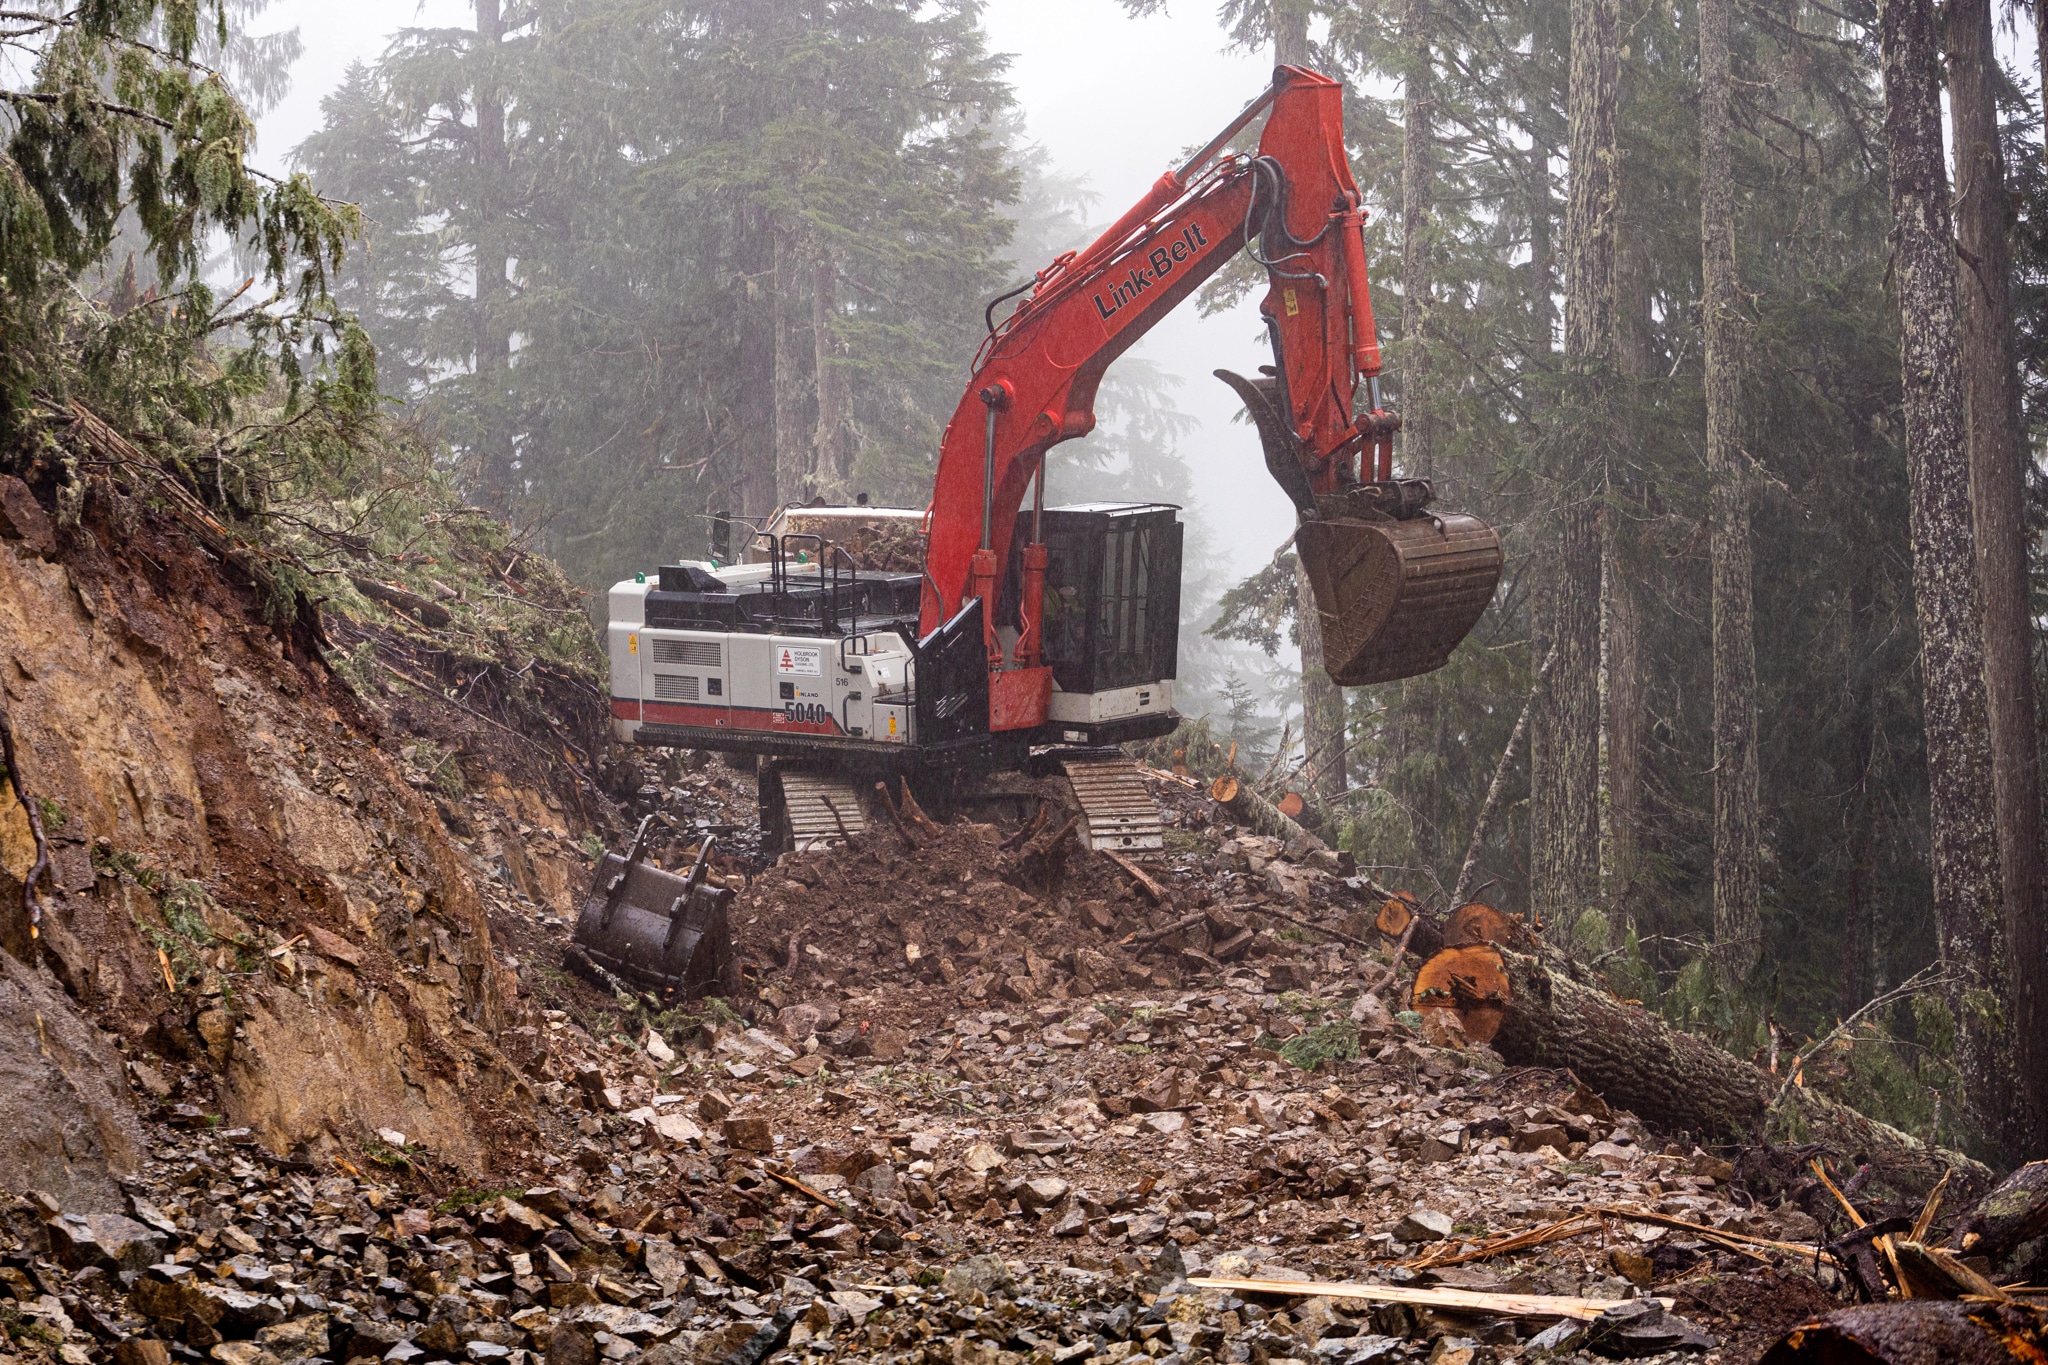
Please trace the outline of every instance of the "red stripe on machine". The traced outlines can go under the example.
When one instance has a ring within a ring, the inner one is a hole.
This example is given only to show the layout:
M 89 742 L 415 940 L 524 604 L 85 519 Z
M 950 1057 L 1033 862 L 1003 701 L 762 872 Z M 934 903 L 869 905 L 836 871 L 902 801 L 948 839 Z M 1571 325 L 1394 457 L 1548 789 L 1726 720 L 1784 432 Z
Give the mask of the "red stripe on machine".
M 768 708 L 750 708 L 692 705 L 649 701 L 641 702 L 613 698 L 613 713 L 616 718 L 657 724 L 825 735 L 836 735 L 844 733 L 836 721 L 804 722 L 791 720 L 781 711 Z

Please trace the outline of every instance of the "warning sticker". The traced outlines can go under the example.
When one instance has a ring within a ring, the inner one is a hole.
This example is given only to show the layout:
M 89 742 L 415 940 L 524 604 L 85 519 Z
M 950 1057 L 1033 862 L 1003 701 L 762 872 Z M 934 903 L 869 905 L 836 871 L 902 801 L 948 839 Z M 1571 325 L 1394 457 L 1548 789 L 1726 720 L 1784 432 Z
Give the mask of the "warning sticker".
M 782 675 L 822 676 L 821 648 L 784 646 L 777 649 L 776 673 Z

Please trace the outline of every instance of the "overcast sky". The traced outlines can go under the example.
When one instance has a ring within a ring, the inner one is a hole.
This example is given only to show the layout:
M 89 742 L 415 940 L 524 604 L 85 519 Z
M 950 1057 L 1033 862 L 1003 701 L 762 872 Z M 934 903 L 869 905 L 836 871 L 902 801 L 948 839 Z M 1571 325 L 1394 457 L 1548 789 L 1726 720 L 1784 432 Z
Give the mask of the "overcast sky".
M 1098 196 L 1095 215 L 1106 223 L 1135 201 L 1186 147 L 1204 142 L 1262 88 L 1271 74 L 1266 54 L 1227 54 L 1215 20 L 1216 0 L 1178 0 L 1170 17 L 1128 20 L 1114 0 L 990 0 L 985 19 L 994 50 L 1014 56 L 1011 77 L 1031 132 L 1062 168 L 1085 176 Z M 1220 366 L 1248 373 L 1268 358 L 1254 307 L 1248 303 L 1232 315 L 1202 319 L 1190 304 L 1159 325 L 1138 351 L 1183 381 L 1176 400 L 1200 425 L 1182 450 L 1194 470 L 1200 510 L 1235 570 L 1247 572 L 1261 564 L 1292 529 L 1292 508 L 1264 470 L 1253 430 L 1231 420 L 1238 402 L 1210 372 Z M 472 11 L 466 0 L 276 0 L 262 27 L 298 29 L 306 47 L 289 96 L 260 121 L 257 164 L 273 172 L 320 120 L 319 104 L 353 60 L 374 60 L 397 29 L 418 25 L 465 24 Z

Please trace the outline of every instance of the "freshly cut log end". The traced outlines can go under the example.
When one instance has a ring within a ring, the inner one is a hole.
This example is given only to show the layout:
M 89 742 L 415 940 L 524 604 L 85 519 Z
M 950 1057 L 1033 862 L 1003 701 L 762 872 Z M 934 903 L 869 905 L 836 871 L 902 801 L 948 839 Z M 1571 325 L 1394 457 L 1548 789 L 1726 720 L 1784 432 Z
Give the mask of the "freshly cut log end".
M 1447 949 L 1479 944 L 1512 945 L 1528 937 L 1519 916 L 1513 916 L 1485 904 L 1472 902 L 1456 908 L 1451 914 L 1444 930 L 1444 942 Z
M 1297 792 L 1287 792 L 1275 806 L 1284 815 L 1291 819 L 1298 819 L 1305 808 L 1305 799 Z
M 1440 668 L 1478 621 L 1494 596 L 1504 559 L 1498 534 L 1474 517 L 1454 514 L 1398 521 L 1346 515 L 1303 522 L 1297 532 L 1297 544 L 1321 617 L 1325 671 L 1340 685 L 1359 686 L 1416 676 Z
M 1212 800 L 1225 804 L 1232 802 L 1238 796 L 1239 782 L 1235 777 L 1226 775 L 1217 777 L 1211 785 L 1210 792 Z
M 2038 1365 L 2048 1344 L 2048 1313 L 2018 1306 L 1914 1299 L 1845 1309 L 1796 1328 L 1761 1358 L 1764 1365 Z
M 1414 901 L 1410 893 L 1398 893 L 1382 904 L 1374 923 L 1378 932 L 1390 940 L 1397 940 L 1406 930 L 1414 917 Z
M 1448 1010 L 1456 1016 L 1466 1037 L 1477 1043 L 1490 1042 L 1499 1030 L 1511 996 L 1511 987 L 1499 953 L 1488 943 L 1448 948 L 1427 960 L 1418 972 L 1412 993 L 1412 1007 L 1423 1014 L 1431 1010 Z

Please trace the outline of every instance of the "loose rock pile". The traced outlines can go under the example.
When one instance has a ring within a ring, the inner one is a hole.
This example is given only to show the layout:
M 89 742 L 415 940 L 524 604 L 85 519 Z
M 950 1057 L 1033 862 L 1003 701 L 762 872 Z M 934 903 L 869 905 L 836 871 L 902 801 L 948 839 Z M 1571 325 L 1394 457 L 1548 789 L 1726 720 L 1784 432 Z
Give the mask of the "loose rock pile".
M 882 828 L 848 851 L 787 859 L 745 889 L 733 920 L 751 964 L 747 998 L 655 1019 L 543 970 L 537 947 L 567 928 L 529 925 L 518 975 L 527 994 L 557 1003 L 504 1043 L 535 1096 L 532 1128 L 509 1129 L 489 1176 L 458 1174 L 402 1132 L 364 1135 L 341 1160 L 281 1160 L 238 1131 L 156 1122 L 153 1154 L 119 1214 L 16 1201 L 0 1238 L 0 1354 L 134 1365 L 389 1361 L 681 1365 L 858 1359 L 913 1365 L 1113 1365 L 1140 1356 L 1173 1362 L 1472 1362 L 1658 1355 L 1747 1360 L 1811 1309 L 1833 1305 L 1830 1272 L 1695 1231 L 1626 1222 L 1496 1259 L 1438 1265 L 1489 1236 L 1541 1229 L 1590 1206 L 1627 1207 L 1708 1229 L 1797 1240 L 1818 1230 L 1798 1208 L 1765 1210 L 1731 1188 L 1728 1163 L 1610 1109 L 1567 1074 L 1509 1069 L 1484 1048 L 1435 1047 L 1375 993 L 1385 964 L 1279 917 L 1343 926 L 1372 903 L 1338 866 L 1249 838 L 1185 842 L 1152 876 L 1163 900 L 1105 859 L 1070 849 L 1056 870 L 997 828 L 959 823 L 910 839 Z M 1625 1305 L 1593 1324 L 1202 1288 L 1203 1279 L 1339 1280 L 1592 1297 Z

